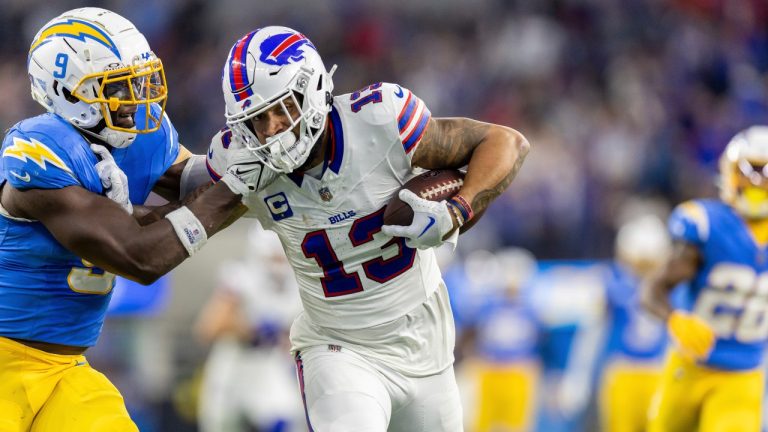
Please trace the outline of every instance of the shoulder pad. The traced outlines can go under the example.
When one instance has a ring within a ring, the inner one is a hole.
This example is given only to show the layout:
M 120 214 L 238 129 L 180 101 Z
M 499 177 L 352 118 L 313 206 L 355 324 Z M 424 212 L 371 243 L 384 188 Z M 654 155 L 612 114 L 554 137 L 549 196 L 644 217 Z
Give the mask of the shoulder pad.
M 396 84 L 388 84 L 383 87 L 383 91 L 388 94 L 384 99 L 389 99 L 389 103 L 394 111 L 397 124 L 397 129 L 400 140 L 406 153 L 409 154 L 417 147 L 423 135 L 430 118 L 431 118 L 431 113 L 424 102 L 409 90 Z
M 227 164 L 227 150 L 237 148 L 243 147 L 232 140 L 232 132 L 227 126 L 220 130 L 212 137 L 206 157 L 206 166 L 212 179 L 215 183 L 219 180 L 226 170 Z
M 4 138 L 1 156 L 2 175 L 16 188 L 21 189 L 39 188 L 44 189 L 52 189 L 81 184 L 75 171 L 83 165 L 73 160 L 81 153 L 74 149 L 70 152 L 66 151 L 51 139 L 41 134 L 33 134 L 29 136 L 13 131 Z M 92 163 L 96 161 L 95 156 L 91 155 Z
M 698 245 L 703 244 L 708 239 L 710 230 L 709 217 L 707 210 L 703 203 L 697 200 L 683 202 L 675 208 L 670 217 L 668 225 L 670 233 L 674 239 L 681 240 Z
M 394 130 L 403 146 L 405 153 L 410 155 L 418 145 L 431 117 L 431 113 L 424 102 L 409 90 L 397 84 L 389 83 L 376 83 L 350 94 L 341 96 L 343 105 L 347 103 L 352 115 L 374 124 L 386 124 Z

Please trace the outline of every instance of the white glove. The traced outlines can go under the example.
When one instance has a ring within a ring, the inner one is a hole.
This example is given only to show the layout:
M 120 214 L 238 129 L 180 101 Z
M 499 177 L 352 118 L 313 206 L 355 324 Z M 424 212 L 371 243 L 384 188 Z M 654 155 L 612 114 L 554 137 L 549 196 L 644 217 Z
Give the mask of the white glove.
M 124 173 L 118 166 L 108 149 L 101 145 L 91 143 L 90 148 L 101 160 L 94 166 L 98 174 L 107 197 L 118 204 L 131 215 L 133 212 L 133 206 L 129 199 L 129 190 L 127 177 Z
M 412 223 L 408 226 L 392 225 L 386 225 L 382 226 L 382 232 L 387 235 L 406 238 L 406 246 L 413 248 L 426 249 L 439 246 L 444 242 L 442 238 L 454 228 L 453 218 L 446 201 L 435 202 L 421 198 L 409 190 L 404 189 L 399 192 L 399 198 L 413 209 L 414 215 Z M 455 230 L 453 235 L 446 241 L 455 245 L 459 230 Z
M 227 165 L 226 172 L 222 177 L 220 181 L 224 182 L 235 194 L 239 194 L 245 197 L 252 193 L 258 192 L 273 181 L 279 175 L 273 170 L 264 166 L 262 162 L 248 149 L 237 149 L 235 150 L 230 150 L 227 155 Z

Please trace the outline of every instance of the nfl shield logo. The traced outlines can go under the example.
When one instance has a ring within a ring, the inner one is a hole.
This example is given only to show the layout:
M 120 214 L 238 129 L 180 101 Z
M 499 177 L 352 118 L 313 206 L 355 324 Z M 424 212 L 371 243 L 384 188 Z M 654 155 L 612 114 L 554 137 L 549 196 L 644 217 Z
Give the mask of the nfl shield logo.
M 333 196 L 328 187 L 323 187 L 318 190 L 320 196 L 322 200 L 327 202 L 331 200 Z

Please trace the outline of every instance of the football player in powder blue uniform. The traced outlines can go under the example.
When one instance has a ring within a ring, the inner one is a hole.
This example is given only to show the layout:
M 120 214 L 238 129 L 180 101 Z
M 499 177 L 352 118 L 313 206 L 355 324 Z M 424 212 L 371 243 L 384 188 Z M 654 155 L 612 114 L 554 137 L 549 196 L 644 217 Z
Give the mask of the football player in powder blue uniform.
M 464 288 L 469 290 L 483 301 L 471 317 L 457 345 L 461 348 L 463 344 L 473 350 L 470 365 L 476 392 L 475 414 L 471 429 L 477 432 L 488 432 L 496 430 L 530 431 L 535 419 L 538 397 L 536 389 L 539 385 L 540 371 L 539 355 L 540 325 L 526 297 L 525 284 L 535 275 L 537 264 L 535 258 L 529 251 L 519 248 L 507 248 L 495 252 L 475 251 L 468 257 L 467 262 L 476 261 L 464 268 L 468 270 L 474 269 L 476 274 L 467 274 Z M 477 268 L 481 259 L 485 266 Z M 498 269 L 494 271 L 494 263 Z
M 667 360 L 657 399 L 650 411 L 650 431 L 760 431 L 764 380 L 763 361 L 768 332 L 768 254 L 768 136 L 768 126 L 754 126 L 736 135 L 728 144 L 720 160 L 721 200 L 694 200 L 679 205 L 670 217 L 669 228 L 675 243 L 672 255 L 662 272 L 650 280 L 644 291 L 644 302 L 651 311 L 666 321 L 670 336 L 675 345 Z M 683 281 L 688 281 L 689 308 L 675 310 L 669 305 L 668 292 Z
M 606 337 L 603 355 L 605 363 L 601 368 L 599 398 L 599 411 L 602 430 L 606 432 L 629 432 L 646 430 L 648 409 L 661 377 L 662 364 L 667 345 L 667 335 L 663 323 L 648 314 L 640 305 L 640 287 L 642 279 L 658 269 L 670 252 L 670 241 L 663 222 L 653 215 L 637 216 L 623 224 L 618 232 L 615 243 L 615 261 L 606 267 Z
M 162 64 L 154 55 L 143 36 L 129 21 L 111 12 L 93 7 L 69 11 L 47 23 L 35 37 L 29 51 L 28 68 L 33 97 L 50 112 L 19 122 L 6 133 L 0 152 L 0 431 L 136 431 L 119 392 L 105 376 L 91 368 L 82 353 L 97 341 L 117 274 L 148 284 L 194 253 L 230 218 L 241 212 L 240 196 L 248 191 L 247 176 L 260 173 L 260 165 L 239 164 L 240 177 L 227 174 L 223 185 L 196 192 L 187 206 L 170 205 L 154 211 L 139 206 L 153 190 L 170 199 L 208 180 L 203 156 L 194 157 L 179 145 L 177 133 L 163 110 L 167 95 Z

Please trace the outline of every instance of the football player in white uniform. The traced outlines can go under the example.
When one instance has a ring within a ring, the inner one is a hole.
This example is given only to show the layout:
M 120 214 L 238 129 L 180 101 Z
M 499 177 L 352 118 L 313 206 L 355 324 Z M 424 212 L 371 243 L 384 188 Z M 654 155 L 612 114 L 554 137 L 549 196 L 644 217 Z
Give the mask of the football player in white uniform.
M 223 262 L 220 269 L 216 288 L 200 313 L 195 330 L 201 341 L 211 345 L 202 379 L 198 411 L 200 432 L 236 432 L 253 430 L 279 432 L 306 430 L 301 400 L 296 390 L 296 376 L 292 372 L 291 361 L 286 347 L 288 328 L 301 309 L 296 282 L 277 236 L 272 232 L 263 230 L 257 222 L 252 222 L 247 238 L 244 256 L 240 260 Z
M 454 326 L 446 290 L 432 249 L 446 241 L 455 242 L 459 229 L 510 185 L 530 147 L 524 137 L 514 129 L 463 118 L 433 118 L 424 103 L 410 91 L 396 84 L 377 83 L 350 94 L 332 97 L 333 83 L 315 47 L 306 36 L 289 28 L 272 26 L 253 31 L 234 43 L 224 67 L 223 84 L 228 127 L 215 136 L 208 154 L 209 171 L 215 180 L 233 151 L 254 156 L 265 166 L 257 180 L 246 175 L 246 185 L 256 184 L 256 193 L 244 193 L 249 216 L 258 218 L 265 228 L 277 232 L 298 280 L 304 311 L 292 325 L 291 342 L 311 431 L 461 431 L 461 409 L 453 369 Z M 461 190 L 451 201 L 431 202 L 403 190 L 399 196 L 415 210 L 411 226 L 382 226 L 385 205 L 404 183 L 416 175 L 416 170 L 466 167 L 468 172 Z

